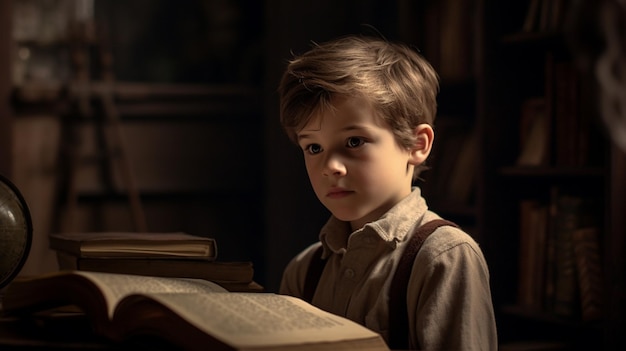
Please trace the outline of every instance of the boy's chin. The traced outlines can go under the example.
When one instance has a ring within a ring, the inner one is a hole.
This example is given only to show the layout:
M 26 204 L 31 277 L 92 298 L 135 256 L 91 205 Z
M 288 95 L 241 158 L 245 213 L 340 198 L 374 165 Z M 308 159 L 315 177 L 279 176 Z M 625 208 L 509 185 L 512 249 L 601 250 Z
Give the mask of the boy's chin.
M 330 211 L 333 215 L 336 218 L 342 221 L 347 222 L 353 223 L 354 222 L 359 222 L 363 220 L 363 218 L 368 214 L 358 214 L 353 211 L 349 213 L 348 213 L 344 211 Z
M 334 217 L 342 221 L 349 222 L 359 219 L 353 214 L 349 214 L 343 211 L 339 211 L 330 209 L 327 206 L 327 208 L 331 213 Z

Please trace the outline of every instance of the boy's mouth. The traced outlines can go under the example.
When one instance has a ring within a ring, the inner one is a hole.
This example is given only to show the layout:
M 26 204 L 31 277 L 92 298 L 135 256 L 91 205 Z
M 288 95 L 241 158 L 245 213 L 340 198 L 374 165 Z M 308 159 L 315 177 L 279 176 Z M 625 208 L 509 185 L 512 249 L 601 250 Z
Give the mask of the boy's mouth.
M 347 189 L 337 188 L 333 188 L 325 195 L 329 198 L 334 199 L 342 198 L 349 195 L 353 193 L 353 191 L 345 190 Z

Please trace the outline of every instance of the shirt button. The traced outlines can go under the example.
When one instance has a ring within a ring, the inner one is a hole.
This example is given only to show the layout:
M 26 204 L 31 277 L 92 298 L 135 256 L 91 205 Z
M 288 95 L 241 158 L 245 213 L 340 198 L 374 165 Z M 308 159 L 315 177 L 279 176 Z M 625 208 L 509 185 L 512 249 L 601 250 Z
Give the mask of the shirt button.
M 351 279 L 352 278 L 355 276 L 355 273 L 353 269 L 346 269 L 344 272 L 344 277 L 347 278 Z

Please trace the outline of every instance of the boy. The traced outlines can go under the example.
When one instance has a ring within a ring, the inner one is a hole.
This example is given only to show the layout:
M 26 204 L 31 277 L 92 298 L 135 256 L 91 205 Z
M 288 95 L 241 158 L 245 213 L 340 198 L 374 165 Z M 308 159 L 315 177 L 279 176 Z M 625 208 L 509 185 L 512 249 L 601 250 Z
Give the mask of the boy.
M 352 319 L 381 334 L 389 344 L 391 334 L 400 329 L 392 326 L 394 312 L 389 306 L 398 290 L 406 296 L 402 314 L 407 320 L 403 327 L 408 330 L 401 337 L 404 346 L 390 345 L 395 348 L 414 348 L 428 350 L 495 350 L 497 346 L 496 328 L 490 292 L 488 268 L 480 248 L 470 236 L 455 226 L 446 225 L 436 228 L 425 241 L 409 267 L 409 277 L 405 288 L 391 289 L 393 277 L 412 233 L 425 224 L 440 217 L 429 210 L 419 188 L 411 185 L 424 166 L 434 139 L 433 124 L 436 113 L 437 75 L 424 59 L 408 47 L 378 39 L 350 36 L 315 46 L 308 52 L 290 62 L 279 86 L 281 122 L 289 137 L 303 150 L 306 169 L 315 194 L 332 215 L 320 233 L 320 241 L 305 250 L 291 261 L 284 271 L 279 293 L 305 298 L 305 285 L 317 248 L 323 247 L 321 258 L 326 261 L 311 299 L 312 304 L 333 313 Z

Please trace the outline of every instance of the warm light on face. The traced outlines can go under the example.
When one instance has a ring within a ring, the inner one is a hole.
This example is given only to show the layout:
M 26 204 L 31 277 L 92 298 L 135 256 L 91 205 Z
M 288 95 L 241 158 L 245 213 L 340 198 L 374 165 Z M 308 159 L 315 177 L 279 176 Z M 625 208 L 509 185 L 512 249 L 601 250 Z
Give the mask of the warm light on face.
M 316 114 L 298 133 L 298 143 L 303 151 L 307 172 L 313 188 L 319 200 L 336 217 L 342 220 L 351 222 L 353 229 L 359 228 L 368 222 L 374 221 L 411 192 L 412 165 L 409 165 L 410 152 L 398 144 L 390 127 L 376 116 L 376 111 L 368 104 L 359 99 L 349 98 L 338 98 L 333 101 L 333 108 Z

